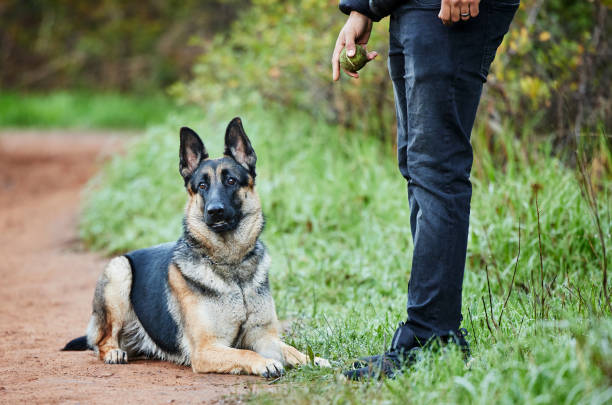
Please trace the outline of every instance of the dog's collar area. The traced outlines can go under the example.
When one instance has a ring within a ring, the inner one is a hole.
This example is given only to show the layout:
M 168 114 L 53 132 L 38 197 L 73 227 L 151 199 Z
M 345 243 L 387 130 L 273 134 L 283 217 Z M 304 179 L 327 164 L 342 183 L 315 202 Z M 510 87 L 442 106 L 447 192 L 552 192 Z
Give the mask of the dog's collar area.
M 241 260 L 234 262 L 227 262 L 215 261 L 207 255 L 203 256 L 203 258 L 211 263 L 212 265 L 217 266 L 227 266 L 225 267 L 237 266 L 249 260 L 255 256 L 256 254 L 257 246 L 257 242 L 254 247 L 248 252 L 243 256 Z
M 239 265 L 251 259 L 256 256 L 259 249 L 261 249 L 259 240 L 256 241 L 252 249 L 247 252 L 240 260 L 236 261 L 227 262 L 221 261 L 216 261 L 210 257 L 205 247 L 201 246 L 196 239 L 187 234 L 186 240 L 190 247 L 193 253 L 198 253 L 198 259 L 204 260 L 214 267 L 234 267 Z

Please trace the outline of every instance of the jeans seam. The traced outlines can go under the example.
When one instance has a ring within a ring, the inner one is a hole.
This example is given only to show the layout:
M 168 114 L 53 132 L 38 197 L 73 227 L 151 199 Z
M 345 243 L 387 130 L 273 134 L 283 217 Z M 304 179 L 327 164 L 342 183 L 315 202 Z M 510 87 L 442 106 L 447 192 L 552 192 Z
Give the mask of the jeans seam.
M 496 1 L 488 2 L 489 6 L 494 8 L 501 9 L 511 9 L 520 6 L 520 1 L 506 2 L 507 1 L 494 0 Z
M 450 115 L 446 123 L 454 122 L 456 117 L 457 124 L 464 125 L 460 121 L 456 106 L 456 88 L 457 82 L 459 78 L 460 73 L 463 68 L 463 64 L 461 61 L 455 68 L 453 74 L 452 82 L 449 88 L 448 107 L 446 114 Z M 449 127 L 445 134 L 442 141 L 446 144 L 451 143 L 450 134 L 452 131 Z M 446 193 L 451 193 L 451 186 L 450 181 L 444 181 L 444 189 Z
M 483 17 L 486 17 L 485 28 L 483 31 L 484 33 L 483 55 L 482 57 L 480 69 L 483 83 L 487 82 L 488 70 L 485 66 L 490 57 L 490 50 L 488 44 L 487 38 L 489 37 L 490 25 L 490 12 L 488 7 L 483 7 L 484 15 Z

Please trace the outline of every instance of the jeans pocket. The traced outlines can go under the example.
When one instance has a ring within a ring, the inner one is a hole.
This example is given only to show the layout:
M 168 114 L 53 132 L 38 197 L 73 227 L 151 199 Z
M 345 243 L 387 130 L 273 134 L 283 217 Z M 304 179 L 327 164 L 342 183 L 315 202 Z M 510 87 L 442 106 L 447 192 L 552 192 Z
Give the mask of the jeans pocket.
M 481 73 L 484 81 L 485 81 L 492 63 L 495 57 L 496 52 L 504 37 L 508 31 L 513 18 L 519 6 L 519 2 L 515 0 L 490 0 L 483 4 L 482 12 L 486 13 L 485 45 L 481 67 Z
M 412 0 L 408 3 L 412 2 L 416 8 L 427 9 L 435 9 L 439 10 L 441 7 L 441 0 Z
M 518 8 L 520 4 L 520 0 L 488 0 L 487 2 L 488 6 L 495 9 L 499 9 Z

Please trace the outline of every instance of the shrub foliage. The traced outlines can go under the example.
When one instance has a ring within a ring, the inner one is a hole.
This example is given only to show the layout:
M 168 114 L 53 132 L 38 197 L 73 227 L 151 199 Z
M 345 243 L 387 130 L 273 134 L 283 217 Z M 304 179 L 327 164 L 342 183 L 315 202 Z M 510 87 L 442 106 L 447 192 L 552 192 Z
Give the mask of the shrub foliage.
M 188 72 L 195 56 L 200 52 L 200 48 L 189 43 L 190 37 L 196 35 L 206 39 L 224 28 L 234 17 L 240 6 L 247 4 L 247 0 L 176 0 L 162 1 L 148 0 L 136 2 L 115 0 L 90 1 L 76 0 L 49 1 L 41 0 L 1 0 L 0 8 L 0 86 L 15 89 L 28 89 L 72 87 L 150 90 L 165 86 L 177 80 L 180 75 Z
M 173 89 L 182 99 L 205 105 L 222 98 L 233 97 L 249 98 L 257 103 L 260 98 L 296 107 L 317 116 L 384 137 L 393 135 L 394 123 L 393 96 L 385 64 L 388 46 L 387 19 L 375 25 L 369 48 L 380 52 L 380 57 L 363 70 L 359 81 L 344 79 L 342 84 L 332 84 L 330 62 L 333 45 L 345 18 L 337 9 L 337 1 L 291 1 L 253 0 L 251 8 L 242 13 L 228 32 L 217 35 L 194 66 L 194 79 Z M 609 91 L 612 65 L 606 62 L 610 53 L 609 42 L 612 24 L 605 24 L 611 2 L 560 0 L 523 0 L 509 34 L 503 44 L 489 76 L 489 91 L 485 95 L 481 114 L 486 116 L 492 130 L 511 123 L 515 129 L 528 128 L 533 133 L 549 135 L 553 133 L 557 145 L 575 145 L 575 135 L 584 130 L 596 130 L 598 125 L 609 126 L 612 115 Z

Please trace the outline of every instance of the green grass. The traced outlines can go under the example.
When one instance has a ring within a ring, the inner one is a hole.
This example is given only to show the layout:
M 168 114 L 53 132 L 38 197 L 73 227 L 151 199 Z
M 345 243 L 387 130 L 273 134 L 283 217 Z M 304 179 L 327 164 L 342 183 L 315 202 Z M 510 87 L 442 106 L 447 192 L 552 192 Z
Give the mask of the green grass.
M 70 128 L 111 128 L 116 129 L 131 128 L 135 129 L 144 128 L 152 124 L 163 122 L 168 114 L 180 111 L 173 100 L 162 94 L 123 94 L 115 92 L 57 91 L 46 93 L 19 93 L 2 91 L 0 95 L 0 127 Z
M 464 327 L 469 330 L 474 359 L 469 370 L 454 350 L 428 355 L 409 372 L 394 381 L 350 384 L 340 380 L 338 371 L 358 356 L 381 352 L 388 343 L 398 322 L 405 318 L 406 287 L 409 274 L 411 243 L 405 181 L 399 174 L 393 149 L 371 138 L 314 120 L 303 113 L 272 110 L 244 110 L 217 106 L 196 121 L 177 116 L 152 129 L 123 156 L 113 160 L 91 186 L 81 223 L 81 236 L 93 248 L 116 253 L 178 238 L 185 196 L 178 170 L 178 127 L 188 124 L 201 134 L 212 156 L 221 154 L 225 124 L 241 110 L 246 130 L 258 154 L 258 188 L 268 223 L 263 237 L 272 255 L 271 283 L 279 317 L 295 321 L 285 340 L 306 352 L 309 346 L 316 354 L 329 358 L 336 365 L 332 371 L 306 367 L 288 372 L 277 392 L 250 397 L 254 402 L 321 403 L 584 403 L 595 404 L 612 403 L 612 317 L 601 296 L 601 248 L 588 206 L 582 197 L 575 175 L 544 151 L 514 157 L 502 168 L 496 168 L 489 157 L 477 155 L 481 178 L 475 178 L 469 248 L 463 296 Z M 611 245 L 609 181 L 599 196 L 605 243 Z M 499 326 L 487 322 L 482 298 L 497 324 L 517 260 L 519 224 L 521 229 L 520 256 L 513 290 Z M 541 250 L 539 244 L 535 189 L 540 210 Z M 486 267 L 490 277 L 491 296 L 489 301 Z M 545 297 L 542 304 L 542 273 Z

